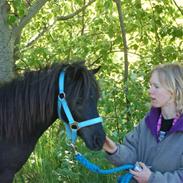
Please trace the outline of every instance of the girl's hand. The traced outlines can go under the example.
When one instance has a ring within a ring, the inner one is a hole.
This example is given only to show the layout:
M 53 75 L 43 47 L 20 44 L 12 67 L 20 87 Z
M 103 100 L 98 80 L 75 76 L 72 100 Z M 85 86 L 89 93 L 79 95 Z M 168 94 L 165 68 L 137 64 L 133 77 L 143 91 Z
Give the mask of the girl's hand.
M 116 146 L 115 142 L 113 142 L 110 138 L 106 136 L 106 139 L 103 146 L 103 149 L 107 152 L 112 154 L 113 153 L 117 150 L 117 144 Z
M 133 177 L 136 181 L 137 180 L 138 183 L 148 183 L 148 180 L 152 172 L 151 171 L 144 163 L 140 162 L 139 161 L 139 165 L 140 165 L 142 169 L 143 170 L 139 171 L 130 170 L 130 173 L 133 175 L 135 176 Z

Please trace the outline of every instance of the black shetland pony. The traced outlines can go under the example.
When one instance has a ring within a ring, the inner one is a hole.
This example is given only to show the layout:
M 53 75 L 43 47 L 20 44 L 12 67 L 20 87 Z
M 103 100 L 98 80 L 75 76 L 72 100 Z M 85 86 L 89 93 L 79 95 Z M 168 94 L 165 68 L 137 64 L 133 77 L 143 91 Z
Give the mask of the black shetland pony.
M 68 102 L 69 107 L 73 116 L 76 121 L 82 121 L 94 118 L 99 116 L 97 110 L 97 101 L 99 97 L 99 90 L 94 75 L 94 71 L 87 70 L 83 63 L 76 63 L 70 64 L 61 64 L 53 65 L 52 67 L 37 71 L 32 71 L 25 74 L 24 77 L 18 78 L 0 87 L 0 183 L 12 183 L 15 173 L 20 170 L 29 157 L 31 153 L 34 149 L 35 145 L 39 138 L 50 125 L 58 118 L 57 111 L 58 82 L 58 78 L 61 71 L 66 67 L 65 76 L 65 87 L 66 99 Z M 94 125 L 82 128 L 78 132 L 79 136 L 83 139 L 87 147 L 92 150 L 100 150 L 104 142 L 105 136 L 101 123 L 99 123 Z M 62 112 L 62 118 L 66 120 L 66 116 Z

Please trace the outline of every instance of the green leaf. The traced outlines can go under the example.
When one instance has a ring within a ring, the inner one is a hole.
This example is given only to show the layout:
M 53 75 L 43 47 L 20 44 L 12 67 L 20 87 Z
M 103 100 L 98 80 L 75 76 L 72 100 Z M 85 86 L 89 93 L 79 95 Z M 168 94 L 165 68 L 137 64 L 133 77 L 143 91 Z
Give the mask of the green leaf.
M 12 25 L 16 22 L 17 18 L 15 15 L 9 15 L 8 18 L 8 22 L 11 26 Z

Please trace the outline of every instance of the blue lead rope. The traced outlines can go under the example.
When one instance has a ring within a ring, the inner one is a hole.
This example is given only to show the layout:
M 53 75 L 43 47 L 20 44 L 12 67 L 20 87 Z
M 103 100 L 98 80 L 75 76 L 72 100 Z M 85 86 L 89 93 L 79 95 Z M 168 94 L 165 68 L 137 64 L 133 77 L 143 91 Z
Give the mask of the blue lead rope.
M 134 169 L 135 166 L 131 164 L 121 166 L 106 170 L 101 169 L 101 168 L 94 164 L 88 161 L 84 156 L 79 153 L 75 155 L 75 157 L 77 161 L 78 161 L 85 167 L 89 170 L 95 173 L 102 174 L 107 174 L 118 173 L 116 172 L 132 169 Z M 133 174 L 127 173 L 123 175 L 118 178 L 118 183 L 129 183 L 133 176 L 131 175 Z

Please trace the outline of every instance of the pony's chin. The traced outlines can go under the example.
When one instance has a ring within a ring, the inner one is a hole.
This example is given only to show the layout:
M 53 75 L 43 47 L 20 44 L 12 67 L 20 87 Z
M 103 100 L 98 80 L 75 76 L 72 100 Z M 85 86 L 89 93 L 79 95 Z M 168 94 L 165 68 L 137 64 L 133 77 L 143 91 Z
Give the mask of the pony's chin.
M 81 138 L 85 144 L 88 149 L 94 151 L 98 151 L 102 150 L 106 137 L 105 133 L 101 134 L 96 134 L 98 135 L 94 134 L 94 135 L 89 134 L 89 135 L 85 133 L 81 133 L 81 130 L 79 134 L 78 132 L 78 134 Z
M 105 139 L 101 139 L 99 142 L 98 140 L 96 144 L 96 142 L 91 143 L 93 142 L 86 142 L 85 140 L 85 144 L 88 149 L 94 151 L 98 151 L 102 150 L 104 142 Z

